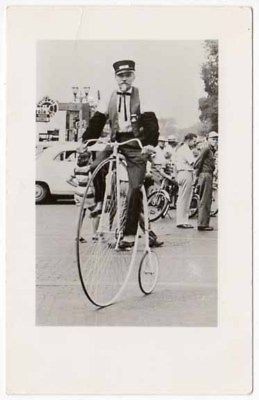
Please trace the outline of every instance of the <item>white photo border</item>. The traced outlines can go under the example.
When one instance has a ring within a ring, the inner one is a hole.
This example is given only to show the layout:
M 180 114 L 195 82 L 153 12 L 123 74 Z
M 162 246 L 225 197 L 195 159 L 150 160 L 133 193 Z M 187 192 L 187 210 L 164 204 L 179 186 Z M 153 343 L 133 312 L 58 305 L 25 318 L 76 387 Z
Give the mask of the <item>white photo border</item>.
M 34 245 L 28 253 L 28 244 L 34 243 L 34 220 L 32 203 L 34 196 L 33 176 L 34 150 L 35 127 L 29 124 L 34 118 L 35 91 L 31 79 L 35 80 L 35 40 L 41 38 L 73 38 L 79 17 L 78 10 L 71 6 L 70 25 L 64 26 L 59 9 L 51 10 L 55 22 L 55 32 L 40 31 L 44 9 L 25 8 L 8 8 L 9 24 L 12 28 L 8 36 L 9 60 L 8 66 L 7 171 L 10 186 L 7 203 L 8 208 L 7 245 L 7 373 L 9 393 L 58 393 L 63 394 L 98 393 L 202 394 L 235 394 L 248 393 L 251 389 L 251 293 L 252 264 L 251 255 L 252 225 L 248 226 L 252 216 L 251 198 L 252 194 L 251 170 L 252 152 L 251 44 L 251 32 L 244 38 L 251 11 L 248 7 L 234 8 L 225 9 L 223 28 L 225 36 L 221 38 L 222 26 L 215 26 L 218 21 L 214 14 L 206 24 L 207 33 L 202 25 L 195 29 L 203 29 L 204 39 L 208 39 L 208 30 L 218 36 L 220 52 L 220 109 L 220 129 L 227 134 L 222 137 L 220 147 L 220 169 L 225 171 L 220 176 L 224 196 L 220 196 L 221 207 L 219 236 L 220 304 L 220 326 L 216 328 L 42 328 L 34 326 L 34 305 L 31 301 L 34 296 Z M 179 24 L 189 15 L 193 25 L 198 10 L 187 7 L 181 20 L 172 17 L 178 29 L 170 39 L 184 39 Z M 97 33 L 92 25 L 85 28 L 83 19 L 77 38 L 96 39 Z M 77 362 L 83 361 L 78 375 L 59 370 L 66 360 L 71 368 L 73 356 Z M 240 90 L 244 98 L 230 98 L 231 89 L 235 89 L 236 78 L 243 76 Z M 18 44 L 30 68 L 24 71 L 24 60 L 20 61 L 18 69 L 15 48 Z M 28 150 L 28 157 L 21 172 L 16 168 L 19 163 L 23 146 Z M 226 157 L 231 155 L 237 177 L 242 178 L 244 193 L 240 193 L 237 178 L 233 173 L 234 169 Z M 153 32 L 149 39 L 168 39 L 173 33 L 163 30 L 161 25 L 160 37 L 153 37 Z M 165 7 L 156 8 L 156 21 L 167 17 Z M 141 36 L 139 30 L 129 37 L 130 27 L 127 23 L 123 34 L 132 40 Z M 72 353 L 67 346 L 69 342 L 86 345 Z M 143 351 L 147 362 L 135 365 L 136 356 Z M 243 226 L 244 238 L 242 243 L 236 228 Z M 107 342 L 98 349 L 94 346 L 104 336 Z M 56 375 L 48 373 L 55 360 L 57 364 Z M 21 94 L 16 91 L 18 80 L 21 76 L 25 81 L 21 83 Z M 121 369 L 121 355 L 126 358 L 128 368 Z M 18 192 L 23 194 L 24 199 L 18 206 L 16 198 Z M 203 363 L 214 360 L 214 372 Z M 30 17 L 30 30 L 25 21 L 35 11 L 33 23 Z M 180 341 L 185 347 L 185 359 L 182 359 Z M 18 132 L 25 128 L 28 136 L 19 136 Z M 228 356 L 234 357 L 239 366 L 234 366 Z M 21 44 L 19 35 L 22 31 L 26 40 Z M 238 133 L 247 132 L 248 142 Z M 244 61 L 235 51 L 248 56 Z M 213 7 L 206 7 L 206 13 L 214 12 Z M 17 103 L 24 105 L 17 113 Z M 24 230 L 28 232 L 26 237 L 20 237 Z M 107 366 L 113 369 L 107 377 Z M 227 255 L 224 250 L 227 242 L 229 246 Z M 137 349 L 138 342 L 142 342 L 143 348 Z M 102 18 L 99 14 L 94 12 L 94 18 Z M 234 139 L 236 155 L 232 153 Z M 14 334 L 19 327 L 19 338 Z M 28 280 L 22 281 L 23 276 L 29 276 Z M 107 357 L 107 344 L 111 345 Z M 113 6 L 114 14 L 118 13 L 117 8 Z M 29 382 L 28 375 L 33 376 L 33 380 Z M 18 219 L 20 225 L 13 227 Z M 85 363 L 86 359 L 91 361 L 90 365 Z M 100 360 L 104 360 L 104 366 L 100 365 Z M 234 248 L 236 255 L 230 254 Z M 197 366 L 197 356 L 201 364 Z M 236 297 L 230 288 L 235 289 Z M 48 359 L 42 356 L 47 352 Z M 115 390 L 113 379 L 117 382 Z M 15 246 L 16 254 L 11 251 Z M 148 12 L 153 13 L 150 6 Z M 109 359 L 115 362 L 110 364 Z M 240 215 L 236 214 L 238 208 Z

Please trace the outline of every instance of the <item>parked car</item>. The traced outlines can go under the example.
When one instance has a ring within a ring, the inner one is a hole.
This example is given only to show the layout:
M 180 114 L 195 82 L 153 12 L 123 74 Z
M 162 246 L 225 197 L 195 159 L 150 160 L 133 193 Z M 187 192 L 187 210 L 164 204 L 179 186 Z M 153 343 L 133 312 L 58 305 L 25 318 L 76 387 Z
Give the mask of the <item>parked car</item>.
M 76 149 L 79 144 L 75 142 L 68 142 L 64 144 L 51 145 L 53 146 L 47 148 L 39 154 L 36 159 L 36 204 L 42 203 L 52 196 L 64 196 L 73 195 L 73 187 L 66 182 L 67 180 L 73 172 L 76 160 Z
M 57 145 L 57 143 L 53 142 L 41 142 L 43 143 L 38 143 L 36 146 L 35 151 L 36 149 L 36 156 L 37 158 L 40 153 L 49 147 L 54 146 L 52 145 Z

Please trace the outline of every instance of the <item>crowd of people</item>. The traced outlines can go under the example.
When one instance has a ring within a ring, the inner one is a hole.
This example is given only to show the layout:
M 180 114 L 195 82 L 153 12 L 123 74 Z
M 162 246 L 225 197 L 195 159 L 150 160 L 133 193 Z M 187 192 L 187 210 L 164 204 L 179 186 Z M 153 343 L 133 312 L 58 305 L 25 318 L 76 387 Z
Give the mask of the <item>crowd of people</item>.
M 156 170 L 167 171 L 176 182 L 178 186 L 178 191 L 176 207 L 176 224 L 177 228 L 186 229 L 194 228 L 189 222 L 189 212 L 192 196 L 193 186 L 196 181 L 199 189 L 198 225 L 197 230 L 210 231 L 214 229 L 209 224 L 212 199 L 213 181 L 217 179 L 217 162 L 218 132 L 211 131 L 207 137 L 203 136 L 198 137 L 195 133 L 187 133 L 181 142 L 174 135 L 170 135 L 167 139 L 163 137 L 159 137 L 158 146 L 155 148 L 156 152 L 152 161 Z
M 197 135 L 189 132 L 180 143 L 173 134 L 166 139 L 160 136 L 158 120 L 154 112 L 147 112 L 141 113 L 139 90 L 132 85 L 135 78 L 135 62 L 130 59 L 114 62 L 113 67 L 118 88 L 112 93 L 109 103 L 105 105 L 100 103 L 87 128 L 82 137 L 83 146 L 79 150 L 79 161 L 73 181 L 75 185 L 84 188 L 87 180 L 87 175 L 95 170 L 98 165 L 111 154 L 111 149 L 108 145 L 100 151 L 95 152 L 94 160 L 85 155 L 85 162 L 82 163 L 82 153 L 86 152 L 84 145 L 89 139 L 99 139 L 108 121 L 110 128 L 110 140 L 122 143 L 134 137 L 140 140 L 143 146 L 142 150 L 136 142 L 128 145 L 122 145 L 120 149 L 125 158 L 128 175 L 128 185 L 126 221 L 122 238 L 120 242 L 120 248 L 124 249 L 133 246 L 138 225 L 141 215 L 142 205 L 141 188 L 144 183 L 148 164 L 150 170 L 169 168 L 170 172 L 178 184 L 178 196 L 176 206 L 176 226 L 181 229 L 188 229 L 193 227 L 188 220 L 192 191 L 192 187 L 195 177 L 199 180 L 200 194 L 200 201 L 198 219 L 198 230 L 208 231 L 213 229 L 209 224 L 211 202 L 212 196 L 212 183 L 215 166 L 215 152 L 217 148 L 217 140 L 218 136 L 216 132 L 211 132 L 206 140 L 202 139 L 197 145 Z M 102 212 L 105 181 L 105 176 L 96 177 L 96 200 L 95 205 L 91 210 L 92 216 Z M 150 240 L 153 246 L 160 246 L 164 243 L 159 240 L 154 232 L 150 230 Z M 81 203 L 77 196 L 77 202 Z M 80 173 L 82 167 L 84 171 Z M 82 198 L 82 188 L 80 194 Z

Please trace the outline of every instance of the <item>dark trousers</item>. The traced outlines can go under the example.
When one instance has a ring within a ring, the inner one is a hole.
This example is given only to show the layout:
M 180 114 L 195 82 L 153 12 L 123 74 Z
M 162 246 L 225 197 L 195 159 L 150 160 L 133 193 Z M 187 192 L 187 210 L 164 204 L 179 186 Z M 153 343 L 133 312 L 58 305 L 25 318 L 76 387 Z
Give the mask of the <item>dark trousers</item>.
M 108 172 L 108 165 L 103 166 L 96 176 L 93 181 L 94 186 L 95 190 L 95 202 L 102 202 L 104 198 L 105 190 L 105 182 L 106 176 Z M 106 157 L 103 157 L 99 162 L 103 161 Z M 92 165 L 96 162 L 94 160 L 94 162 Z
M 203 226 L 201 227 L 209 226 L 210 219 L 210 215 L 212 199 L 212 187 L 213 177 L 211 173 L 205 172 L 201 172 L 203 173 L 200 173 L 198 182 L 200 189 L 199 188 L 200 201 L 198 213 L 198 226 Z
M 141 188 L 144 181 L 146 169 L 146 163 L 147 157 L 141 154 L 141 149 L 126 145 L 125 146 L 121 146 L 120 151 L 125 157 L 127 165 L 127 169 L 129 180 L 129 187 L 127 195 L 127 202 L 126 221 L 124 231 L 124 235 L 135 235 L 137 231 L 139 216 L 142 209 L 142 195 Z M 99 173 L 98 172 L 94 183 L 98 198 L 96 201 L 102 201 L 105 190 L 105 175 L 101 174 L 98 178 Z M 92 171 L 105 159 L 112 153 L 112 151 L 108 144 L 105 150 L 99 153 L 91 167 Z

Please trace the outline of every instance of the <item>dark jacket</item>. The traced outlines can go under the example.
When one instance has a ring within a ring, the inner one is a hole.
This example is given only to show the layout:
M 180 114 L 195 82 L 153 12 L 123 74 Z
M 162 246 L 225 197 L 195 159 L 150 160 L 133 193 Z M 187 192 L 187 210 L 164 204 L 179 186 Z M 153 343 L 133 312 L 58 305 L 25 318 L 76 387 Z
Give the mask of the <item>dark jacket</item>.
M 95 113 L 91 119 L 89 120 L 89 124 L 82 136 L 82 141 L 85 142 L 88 140 L 93 139 L 98 139 L 100 136 L 102 132 L 105 125 L 106 121 L 107 118 L 105 114 L 99 112 L 95 112 Z
M 139 132 L 137 137 L 140 139 L 143 145 L 151 145 L 156 146 L 158 142 L 159 132 L 159 128 L 158 121 L 154 112 L 145 112 L 140 115 L 138 122 L 138 130 Z M 100 136 L 106 123 L 107 117 L 106 115 L 97 111 L 90 120 L 87 128 L 82 137 L 83 142 L 92 139 L 98 139 Z
M 145 112 L 140 115 L 140 116 L 138 124 L 139 124 L 139 138 L 144 146 L 148 145 L 157 146 L 158 142 L 159 134 L 159 126 L 157 118 L 154 112 Z
M 196 169 L 197 173 L 197 175 L 204 172 L 208 173 L 213 174 L 215 167 L 215 165 L 214 150 L 212 146 L 206 146 L 201 152 L 197 159 L 196 160 L 194 165 L 194 169 Z

